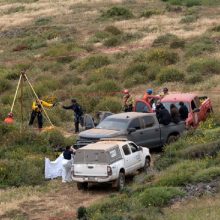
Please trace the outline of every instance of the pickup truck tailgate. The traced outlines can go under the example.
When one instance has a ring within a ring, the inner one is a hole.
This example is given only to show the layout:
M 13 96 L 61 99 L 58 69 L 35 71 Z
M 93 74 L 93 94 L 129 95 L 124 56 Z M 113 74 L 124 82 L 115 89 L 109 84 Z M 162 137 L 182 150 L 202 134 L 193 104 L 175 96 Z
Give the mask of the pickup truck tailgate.
M 99 177 L 97 176 L 106 177 L 107 175 L 107 165 L 101 164 L 74 164 L 74 175 L 77 176 L 95 176 Z

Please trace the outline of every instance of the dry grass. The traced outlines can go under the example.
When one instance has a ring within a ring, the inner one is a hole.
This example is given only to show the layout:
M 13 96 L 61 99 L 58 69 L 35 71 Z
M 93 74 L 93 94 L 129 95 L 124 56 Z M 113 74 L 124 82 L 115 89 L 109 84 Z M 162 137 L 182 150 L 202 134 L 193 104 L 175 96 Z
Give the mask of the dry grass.
M 190 201 L 186 201 L 181 203 L 177 203 L 172 206 L 170 210 L 167 208 L 163 210 L 164 212 L 164 219 L 175 220 L 186 220 L 190 219 L 197 220 L 204 220 L 208 219 L 211 220 L 215 220 L 219 219 L 220 213 L 220 209 L 219 211 L 220 202 L 219 195 L 218 193 L 215 197 L 205 196 L 201 198 L 195 198 Z
M 95 201 L 99 200 L 105 196 L 106 192 L 102 191 L 96 189 L 96 193 L 78 191 L 75 183 L 69 184 L 62 184 L 60 180 L 56 180 L 49 182 L 46 186 L 36 187 L 27 187 L 13 188 L 5 190 L 0 190 L 0 220 L 4 217 L 9 217 L 11 212 L 15 211 L 21 215 L 25 215 L 28 219 L 47 219 L 50 217 L 57 217 L 61 214 L 62 217 L 68 216 L 72 219 L 76 219 L 76 213 L 78 206 L 88 206 Z

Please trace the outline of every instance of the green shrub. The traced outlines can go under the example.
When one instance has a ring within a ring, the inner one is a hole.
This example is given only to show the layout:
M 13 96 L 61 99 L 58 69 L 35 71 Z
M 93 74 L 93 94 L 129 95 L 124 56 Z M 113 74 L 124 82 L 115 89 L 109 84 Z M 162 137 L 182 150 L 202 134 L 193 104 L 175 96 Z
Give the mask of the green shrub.
M 33 50 L 34 49 L 38 49 L 44 47 L 48 46 L 47 45 L 47 44 L 42 38 L 38 37 L 30 37 L 26 39 L 24 39 L 21 43 L 21 45 L 25 45 L 27 49 Z
M 181 161 L 181 159 L 174 156 L 168 155 L 163 155 L 162 157 L 157 160 L 156 159 L 155 168 L 160 171 L 165 169 L 174 164 Z
M 202 170 L 198 171 L 192 178 L 192 182 L 198 183 L 199 182 L 209 182 L 213 180 L 215 178 L 220 176 L 220 167 L 212 167 Z
M 20 75 L 20 73 L 12 70 L 11 71 L 10 70 L 6 76 L 6 79 L 11 80 L 15 80 L 19 79 Z
M 38 0 L 7 0 L 8 2 L 13 3 L 19 3 L 17 2 L 22 3 L 32 3 L 40 1 Z
M 37 159 L 29 159 L 25 158 L 25 160 L 6 160 L 0 161 L 0 187 L 11 186 L 15 186 L 17 187 L 27 185 L 38 185 L 43 183 L 44 181 L 44 174 L 43 176 L 44 170 L 44 159 L 41 158 Z
M 187 15 L 181 19 L 180 23 L 186 23 L 187 24 L 192 23 L 197 21 L 198 17 L 197 15 Z
M 135 64 L 130 64 L 124 72 L 125 77 L 126 76 L 130 76 L 138 74 L 142 75 L 146 74 L 146 70 L 148 69 L 148 65 L 145 63 L 133 63 Z
M 79 65 L 78 69 L 81 71 L 89 70 L 94 69 L 96 69 L 107 65 L 110 64 L 110 59 L 106 56 L 98 55 L 94 55 L 96 56 L 91 56 L 82 60 L 80 64 Z
M 111 25 L 111 26 L 104 27 L 106 28 L 104 30 L 109 33 L 113 35 L 118 35 L 122 34 L 122 31 L 120 30 L 116 27 Z
M 57 43 L 52 45 L 51 45 L 44 54 L 44 56 L 55 57 L 68 57 L 70 52 L 71 52 L 75 49 L 76 45 L 73 43 L 66 44 L 62 43 Z M 73 55 L 72 58 L 74 58 Z
M 108 47 L 114 47 L 120 45 L 122 41 L 121 40 L 120 38 L 116 36 L 113 36 L 109 38 L 104 41 L 104 45 Z
M 85 207 L 84 206 L 80 206 L 77 210 L 77 218 L 79 219 L 81 219 L 84 220 L 82 219 L 86 220 L 87 218 L 87 212 Z
M 97 83 L 92 84 L 89 89 L 90 89 L 91 92 L 94 92 L 109 93 L 121 91 L 121 89 L 117 82 L 113 80 L 102 80 L 104 81 L 100 81 Z
M 61 80 L 60 81 L 61 85 L 69 85 L 67 84 L 77 85 L 81 83 L 82 81 L 82 79 L 77 75 L 73 73 L 68 73 L 70 74 L 65 74 Z
M 162 69 L 160 73 L 157 76 L 157 80 L 159 83 L 172 82 L 179 81 L 183 81 L 185 76 L 184 73 L 180 72 L 179 70 L 171 67 L 167 67 L 167 68 Z
M 181 150 L 176 153 L 176 157 L 178 157 L 187 159 L 202 158 L 209 156 L 210 157 L 216 156 L 217 154 L 220 150 L 220 141 L 215 141 L 217 142 L 212 142 L 203 144 L 195 145 L 190 146 L 185 149 Z
M 162 35 L 156 38 L 153 43 L 153 46 L 163 46 L 169 44 L 174 40 L 178 39 L 179 38 L 175 35 L 168 33 L 169 34 Z
M 211 52 L 215 51 L 215 47 L 213 43 L 210 39 L 205 38 L 198 40 L 197 40 L 193 43 L 189 44 L 186 50 L 186 56 L 197 56 L 203 54 L 205 52 Z
M 194 175 L 199 171 L 205 168 L 206 168 L 206 162 L 204 161 L 195 161 L 187 160 L 173 165 L 167 169 L 163 171 L 162 172 L 159 176 L 158 181 L 157 179 L 157 184 L 163 186 L 182 186 L 187 184 L 191 182 Z
M 43 18 L 39 18 L 35 21 L 35 25 L 37 25 L 41 26 L 46 25 L 50 23 L 52 19 L 49 17 L 41 17 Z
M 14 131 L 15 129 L 16 131 L 16 127 L 12 124 L 5 124 L 1 119 L 0 126 L 0 135 L 2 136 Z
M 121 77 L 119 73 L 119 70 L 117 68 L 107 67 L 102 67 L 104 68 L 100 68 L 99 71 L 103 73 L 101 74 L 103 74 L 105 78 L 112 80 L 117 80 Z
M 134 86 L 136 86 L 140 84 L 144 84 L 150 81 L 150 79 L 147 74 L 146 76 L 135 74 L 137 75 L 135 75 L 131 77 L 131 76 L 126 78 L 124 82 L 124 87 L 126 88 L 130 88 Z
M 179 48 L 183 48 L 185 45 L 185 41 L 181 39 L 180 39 L 175 35 L 171 34 L 167 33 L 169 34 L 162 35 L 155 39 L 153 43 L 153 46 L 160 46 L 169 45 L 171 49 L 172 48 L 174 49 Z
M 107 67 L 104 67 L 97 69 L 88 74 L 86 78 L 86 83 L 87 85 L 91 85 L 92 83 L 96 83 L 100 81 L 102 81 L 106 79 L 113 80 L 117 80 L 121 77 L 120 76 L 118 72 L 118 70 L 111 68 Z
M 0 79 L 0 93 L 2 93 L 10 89 L 11 89 L 11 85 L 9 81 L 6 79 Z
M 93 205 L 90 207 L 89 207 L 87 211 L 89 219 L 93 219 L 90 217 L 94 217 L 98 213 L 103 215 L 113 213 L 118 212 L 120 209 L 120 212 L 129 211 L 129 204 L 128 196 L 124 194 L 120 194 L 122 195 L 115 196 L 111 198 L 106 199 L 106 200 L 101 203 Z M 97 218 L 92 218 L 95 219 Z
M 145 188 L 144 192 L 140 193 L 140 195 L 138 195 L 138 197 L 143 205 L 144 207 L 153 206 L 162 206 L 167 205 L 170 201 L 171 199 L 185 195 L 185 193 L 181 190 L 179 188 L 173 187 L 151 187 L 146 189 Z
M 185 41 L 181 39 L 173 39 L 170 44 L 170 48 L 175 49 L 180 48 L 184 48 L 185 46 Z
M 63 146 L 65 145 L 65 141 L 64 137 L 60 131 L 56 129 L 51 129 L 53 130 L 50 130 L 46 132 L 42 135 L 45 135 L 48 141 L 50 146 L 52 147 Z
M 183 5 L 189 7 L 197 6 L 202 4 L 202 0 L 161 0 L 167 2 L 168 2 L 173 5 Z
M 199 58 L 201 59 L 196 59 L 190 63 L 188 67 L 187 66 L 187 71 L 190 72 L 199 72 L 203 74 L 203 75 L 207 75 L 218 74 L 220 73 L 220 64 L 219 60 L 208 58 Z
M 97 112 L 100 111 L 110 111 L 116 113 L 120 112 L 122 108 L 122 105 L 119 99 L 115 97 L 111 97 L 110 96 L 106 97 L 99 102 L 99 104 L 95 107 L 95 111 Z
M 105 39 L 106 39 L 111 36 L 111 33 L 109 33 L 105 31 L 99 31 L 95 33 L 93 37 L 89 40 L 89 42 L 94 43 L 101 42 Z
M 141 17 L 149 18 L 150 17 L 153 15 L 157 15 L 161 14 L 161 12 L 157 10 L 151 9 L 147 9 L 145 10 L 141 13 Z
M 92 83 L 96 83 L 100 81 L 104 80 L 105 77 L 104 76 L 103 72 L 98 70 L 94 70 L 93 72 L 89 73 L 86 79 L 86 83 L 87 85 L 91 85 Z
M 220 25 L 216 26 L 213 28 L 212 27 L 212 31 L 219 32 L 220 32 Z
M 178 13 L 183 11 L 181 6 L 174 6 L 170 4 L 167 4 L 166 6 L 166 10 L 169 12 L 174 12 Z M 166 2 L 169 0 L 163 0 L 162 1 Z
M 163 49 L 155 49 L 151 51 L 150 51 L 147 57 L 147 60 L 150 62 L 157 63 L 163 65 L 167 65 L 174 64 L 178 62 L 179 58 L 178 54 L 169 50 Z
M 11 7 L 4 13 L 7 14 L 11 14 L 19 12 L 21 12 L 25 11 L 25 6 L 18 6 L 16 7 Z
M 124 42 L 131 41 L 132 40 L 136 40 L 142 37 L 142 34 L 139 32 L 131 33 L 127 32 L 122 35 L 121 36 L 121 41 Z
M 202 73 L 191 72 L 193 73 L 188 74 L 185 80 L 187 82 L 185 83 L 194 84 L 200 82 L 204 81 L 203 80 L 203 78 L 201 74 Z
M 187 0 L 185 4 L 186 4 L 187 7 L 191 7 L 201 5 L 201 3 L 202 5 L 201 0 Z
M 124 19 L 129 19 L 134 17 L 134 16 L 130 10 L 124 7 L 119 7 L 115 6 L 102 13 L 102 17 L 104 18 L 108 18 L 121 19 L 119 20 Z

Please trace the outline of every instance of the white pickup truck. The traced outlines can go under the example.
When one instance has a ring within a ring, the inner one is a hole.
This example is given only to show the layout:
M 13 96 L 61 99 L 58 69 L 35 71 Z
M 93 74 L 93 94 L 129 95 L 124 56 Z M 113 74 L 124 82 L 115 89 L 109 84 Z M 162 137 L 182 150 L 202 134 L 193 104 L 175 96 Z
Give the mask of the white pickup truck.
M 72 171 L 72 176 L 73 180 L 77 182 L 78 189 L 85 189 L 88 187 L 88 183 L 94 183 L 111 182 L 113 186 L 117 188 L 117 190 L 123 190 L 125 183 L 125 177 L 126 175 L 135 173 L 138 170 L 142 170 L 146 171 L 150 165 L 151 157 L 148 148 L 143 148 L 137 145 L 130 141 L 126 140 L 104 140 L 94 143 L 90 144 L 77 150 L 74 159 L 74 163 Z

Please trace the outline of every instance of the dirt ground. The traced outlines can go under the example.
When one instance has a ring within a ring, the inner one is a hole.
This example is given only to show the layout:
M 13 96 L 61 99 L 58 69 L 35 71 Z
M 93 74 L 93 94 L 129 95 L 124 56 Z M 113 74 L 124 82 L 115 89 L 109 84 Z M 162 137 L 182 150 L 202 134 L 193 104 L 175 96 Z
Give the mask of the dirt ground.
M 75 183 L 61 183 L 61 180 L 51 180 L 55 182 L 56 186 L 55 190 L 50 192 L 43 193 L 37 196 L 29 195 L 29 198 L 23 199 L 19 202 L 19 198 L 15 201 L 10 202 L 17 202 L 16 206 L 12 210 L 11 208 L 0 216 L 1 220 L 17 219 L 40 220 L 59 220 L 64 219 L 66 220 L 71 219 L 76 219 L 77 215 L 77 211 L 78 207 L 83 206 L 87 207 L 93 203 L 100 200 L 110 194 L 115 192 L 111 189 L 111 185 L 96 185 L 90 186 L 89 191 L 79 191 Z M 0 212 L 2 214 L 2 208 L 4 208 L 4 205 L 1 201 Z M 10 205 L 8 202 L 8 209 Z

